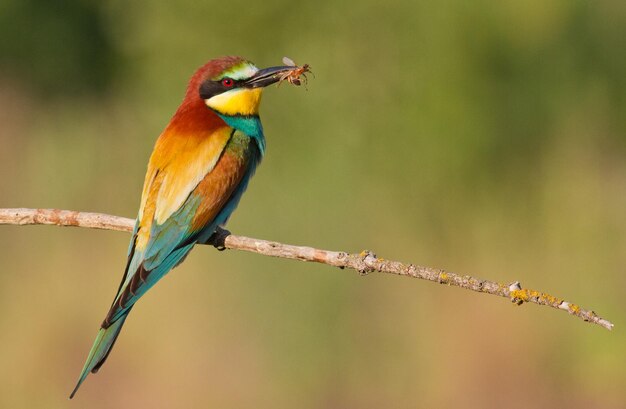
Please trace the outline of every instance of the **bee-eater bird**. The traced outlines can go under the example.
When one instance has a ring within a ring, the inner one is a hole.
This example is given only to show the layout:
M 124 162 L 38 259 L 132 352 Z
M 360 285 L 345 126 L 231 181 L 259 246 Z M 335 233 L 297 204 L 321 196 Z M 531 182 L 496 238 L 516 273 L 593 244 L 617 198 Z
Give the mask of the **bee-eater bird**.
M 263 87 L 280 81 L 285 74 L 293 70 L 293 66 L 279 66 L 259 70 L 250 62 L 240 57 L 224 57 L 210 61 L 196 71 L 190 81 L 183 101 L 158 139 L 150 158 L 144 184 L 140 206 L 128 252 L 128 260 L 120 286 L 90 351 L 75 388 L 69 397 L 72 398 L 90 371 L 95 374 L 106 360 L 129 313 L 139 298 L 170 270 L 181 263 L 196 243 L 205 243 L 220 225 L 224 224 L 236 207 L 265 150 L 265 140 L 258 112 Z

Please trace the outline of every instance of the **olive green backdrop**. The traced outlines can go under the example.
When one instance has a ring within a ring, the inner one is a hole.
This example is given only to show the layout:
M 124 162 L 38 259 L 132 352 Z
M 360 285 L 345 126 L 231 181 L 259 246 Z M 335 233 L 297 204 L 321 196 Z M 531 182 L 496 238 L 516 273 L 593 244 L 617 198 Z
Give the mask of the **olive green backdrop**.
M 617 325 L 613 332 L 586 324 L 559 311 L 528 305 L 516 307 L 505 300 L 401 277 L 356 274 L 327 267 L 201 247 L 139 302 L 104 370 L 88 379 L 73 402 L 67 399 L 122 274 L 129 234 L 53 227 L 0 226 L 0 406 L 10 408 L 109 408 L 113 407 L 222 408 L 624 408 L 626 404 L 626 274 L 626 3 L 620 1 L 545 0 L 541 1 L 273 1 L 83 1 L 5 0 L 0 7 L 0 207 L 54 207 L 135 216 L 146 164 L 154 142 L 182 98 L 188 76 L 208 59 L 227 54 L 243 55 L 261 66 L 278 65 L 283 55 L 313 67 L 307 90 L 286 85 L 266 90 L 262 110 L 268 153 L 228 228 L 248 236 L 347 251 L 373 250 L 382 257 L 432 266 L 504 282 L 518 281 L 597 310 Z

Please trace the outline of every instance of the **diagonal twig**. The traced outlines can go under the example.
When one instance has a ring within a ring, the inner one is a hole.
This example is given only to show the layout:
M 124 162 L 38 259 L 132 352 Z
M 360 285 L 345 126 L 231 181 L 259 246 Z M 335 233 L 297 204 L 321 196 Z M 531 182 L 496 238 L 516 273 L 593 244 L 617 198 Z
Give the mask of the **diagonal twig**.
M 385 273 L 416 278 L 507 298 L 518 305 L 528 302 L 563 310 L 585 321 L 599 325 L 609 330 L 613 329 L 613 324 L 590 310 L 583 309 L 577 305 L 543 292 L 522 288 L 519 281 L 508 285 L 464 275 L 460 275 L 439 269 L 408 264 L 379 258 L 373 253 L 366 250 L 359 253 L 351 253 L 323 250 L 310 247 L 298 246 L 234 235 L 226 230 L 219 229 L 210 241 L 215 247 L 247 251 L 263 255 L 325 264 L 336 267 L 357 270 L 361 275 L 373 272 Z M 0 209 L 0 224 L 25 225 L 41 224 L 90 228 L 131 232 L 134 225 L 134 219 L 104 214 L 52 209 L 37 209 L 18 208 L 14 209 Z

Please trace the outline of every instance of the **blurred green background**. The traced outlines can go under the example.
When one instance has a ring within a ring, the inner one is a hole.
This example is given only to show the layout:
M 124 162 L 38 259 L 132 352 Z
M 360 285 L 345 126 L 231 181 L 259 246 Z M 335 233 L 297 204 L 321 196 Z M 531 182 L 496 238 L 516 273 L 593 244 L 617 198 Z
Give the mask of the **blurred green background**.
M 505 300 L 414 280 L 374 274 L 366 277 L 326 267 L 204 247 L 197 250 L 138 304 L 104 370 L 88 379 L 73 402 L 67 399 L 123 272 L 128 234 L 52 227 L 0 226 L 0 407 L 326 408 L 591 408 L 626 408 L 626 311 L 623 301 L 626 283 L 626 1 L 416 1 L 308 2 L 86 1 L 4 0 L 0 7 L 0 207 L 51 207 L 104 212 L 132 217 L 136 214 L 146 164 L 155 140 L 180 102 L 190 74 L 208 59 L 227 54 L 243 55 L 261 66 L 277 65 L 284 55 L 314 68 L 307 89 L 284 86 L 266 91 L 262 111 L 269 152 L 228 227 L 237 234 L 347 251 L 374 250 L 381 257 L 443 268 L 502 282 L 518 281 L 597 310 L 616 324 L 614 332 L 588 325 L 561 312 L 532 305 L 516 307 Z

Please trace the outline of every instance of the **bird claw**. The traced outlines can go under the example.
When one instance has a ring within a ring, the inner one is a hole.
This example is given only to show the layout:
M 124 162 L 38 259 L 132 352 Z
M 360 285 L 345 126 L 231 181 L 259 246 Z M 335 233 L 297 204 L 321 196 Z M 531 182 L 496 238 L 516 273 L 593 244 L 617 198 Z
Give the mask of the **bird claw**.
M 226 237 L 231 236 L 231 232 L 227 230 L 220 227 L 217 227 L 215 231 L 203 244 L 208 244 L 214 246 L 218 251 L 222 251 L 226 250 L 225 241 Z

